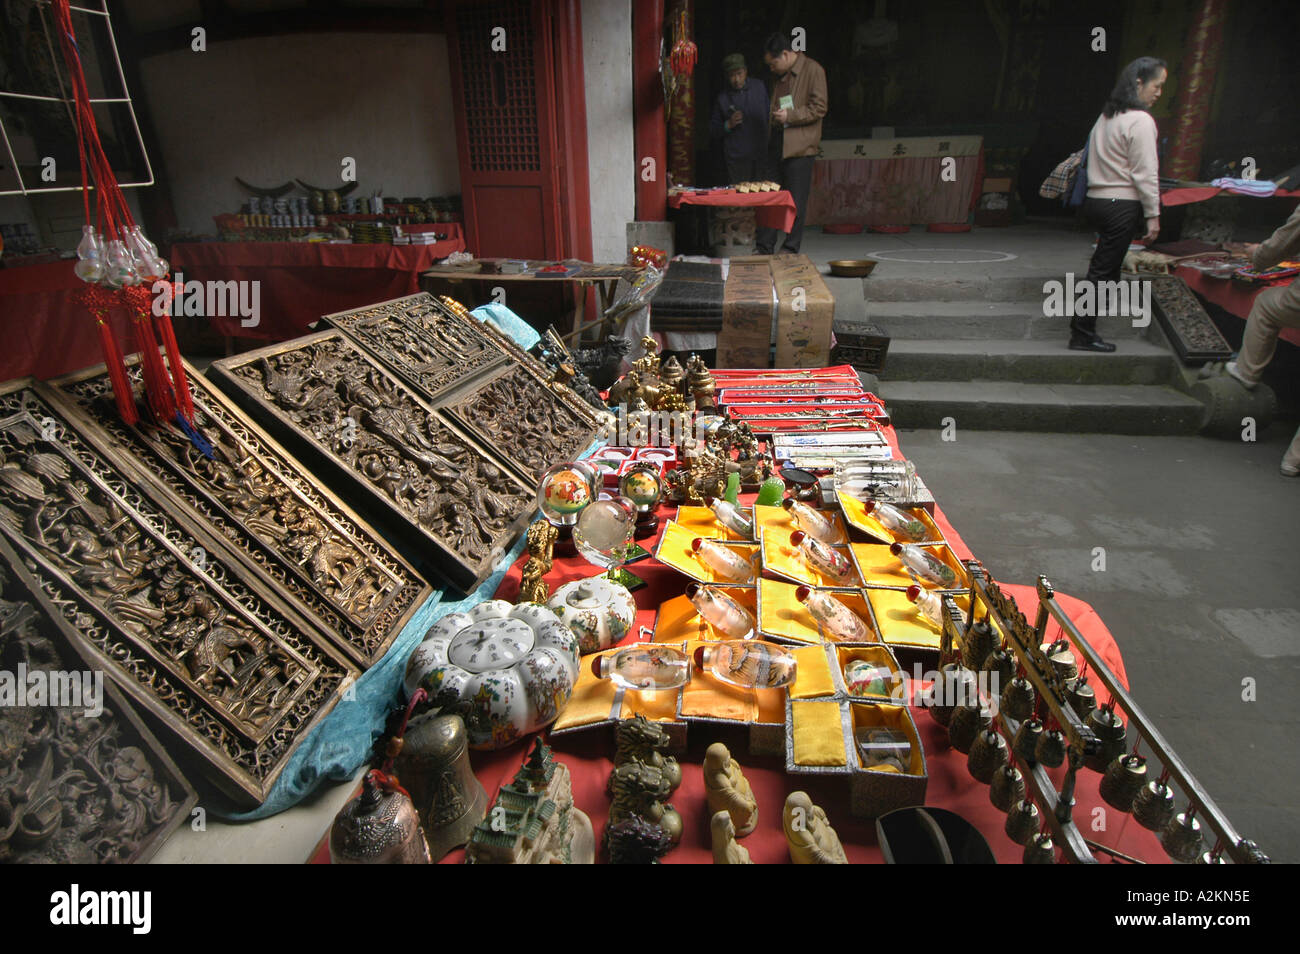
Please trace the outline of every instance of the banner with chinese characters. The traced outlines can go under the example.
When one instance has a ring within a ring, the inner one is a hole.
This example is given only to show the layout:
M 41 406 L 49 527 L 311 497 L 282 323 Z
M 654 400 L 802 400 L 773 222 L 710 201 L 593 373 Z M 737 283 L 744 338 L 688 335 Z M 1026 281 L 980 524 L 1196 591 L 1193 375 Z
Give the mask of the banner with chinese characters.
M 856 159 L 930 158 L 977 156 L 982 146 L 982 135 L 937 137 L 872 138 L 855 140 L 827 140 L 822 142 L 817 158 L 825 160 Z

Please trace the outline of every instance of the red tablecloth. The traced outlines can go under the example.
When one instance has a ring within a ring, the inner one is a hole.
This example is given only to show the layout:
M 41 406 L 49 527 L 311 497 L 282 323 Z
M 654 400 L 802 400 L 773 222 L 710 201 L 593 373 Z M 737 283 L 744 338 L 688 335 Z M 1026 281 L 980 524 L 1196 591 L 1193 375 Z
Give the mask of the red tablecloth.
M 689 750 L 678 758 L 683 768 L 683 782 L 670 801 L 684 819 L 684 840 L 663 859 L 667 863 L 712 863 L 710 838 L 701 767 L 705 748 L 714 741 L 725 741 L 742 766 L 760 804 L 758 828 L 741 841 L 756 863 L 787 863 L 789 858 L 781 826 L 781 810 L 788 793 L 802 789 L 826 810 L 852 862 L 882 862 L 873 822 L 850 815 L 848 780 L 786 775 L 781 759 L 748 756 L 745 730 L 725 728 L 714 730 L 695 725 L 689 731 Z M 979 829 L 1001 863 L 1020 863 L 1022 850 L 1003 833 L 1005 816 L 989 803 L 988 787 L 972 779 L 966 768 L 966 756 L 950 748 L 946 732 L 921 708 L 911 709 L 924 748 L 929 775 L 926 804 L 956 811 Z M 609 800 L 604 787 L 612 769 L 613 731 L 606 726 L 551 739 L 557 758 L 571 769 L 575 805 L 591 818 L 599 841 L 607 820 Z M 1137 825 L 1129 816 L 1105 806 L 1098 794 L 1099 774 L 1085 769 L 1078 776 L 1075 819 L 1085 836 L 1151 862 L 1166 859 L 1154 835 Z M 634 593 L 639 611 L 629 642 L 637 641 L 640 626 L 653 627 L 658 604 L 682 593 L 687 579 L 668 567 L 647 559 L 629 567 L 649 584 Z M 1081 601 L 1058 592 L 1057 599 L 1089 641 L 1126 686 L 1127 679 L 1118 647 L 1094 609 Z M 495 752 L 471 752 L 471 762 L 491 801 L 499 787 L 513 777 L 532 742 Z M 546 580 L 553 590 L 564 582 L 592 575 L 594 569 L 579 558 L 557 558 Z M 511 569 L 495 593 L 499 599 L 516 600 L 524 561 L 522 557 Z M 935 520 L 958 556 L 968 558 L 971 553 L 940 509 L 936 507 Z M 1033 586 L 1002 584 L 1029 616 L 1035 604 Z M 311 860 L 328 861 L 328 846 L 323 842 Z M 452 851 L 443 862 L 461 863 L 464 850 Z M 665 506 L 660 518 L 665 522 L 674 510 Z M 892 445 L 898 446 L 893 428 L 886 431 Z M 1051 772 L 1059 786 L 1064 769 Z M 654 539 L 639 541 L 653 551 Z M 1049 639 L 1057 635 L 1055 626 L 1049 626 Z
M 1207 200 L 1223 193 L 1258 198 L 1300 198 L 1300 190 L 1277 190 L 1272 196 L 1262 196 L 1251 193 L 1238 192 L 1227 190 L 1214 186 L 1195 186 L 1171 189 L 1161 194 L 1161 202 L 1163 206 L 1173 207 Z
M 0 323 L 4 336 L 4 346 L 0 350 L 0 381 L 30 375 L 44 380 L 103 362 L 99 337 L 93 320 L 85 308 L 74 301 L 74 296 L 85 284 L 75 276 L 72 260 L 47 264 L 0 268 Z M 110 323 L 123 350 L 129 353 L 137 349 L 131 335 L 129 319 L 123 311 L 110 313 Z
M 1243 320 L 1247 319 L 1255 298 L 1266 288 L 1271 286 L 1248 283 L 1231 279 L 1216 279 L 1195 268 L 1183 266 L 1175 268 L 1175 275 L 1180 278 L 1194 291 L 1206 299 Z M 1300 329 L 1283 328 L 1280 337 L 1284 340 L 1300 346 Z M 1278 286 L 1284 286 L 1290 282 L 1281 282 Z
M 465 248 L 458 223 L 446 223 L 438 228 L 452 233 L 450 239 L 430 245 L 395 246 L 386 244 L 333 245 L 324 243 L 242 242 L 182 243 L 172 247 L 173 276 L 187 281 L 260 281 L 259 321 L 255 327 L 243 327 L 239 317 L 210 318 L 221 334 L 281 341 L 301 335 L 322 315 L 416 293 L 420 273 L 451 253 Z
M 769 192 L 749 193 L 733 192 L 707 195 L 691 193 L 684 193 L 668 196 L 669 208 L 677 209 L 684 204 L 705 206 L 754 208 L 756 213 L 756 225 L 761 228 L 769 228 L 788 233 L 793 227 L 797 212 L 796 205 L 790 192 L 786 190 Z

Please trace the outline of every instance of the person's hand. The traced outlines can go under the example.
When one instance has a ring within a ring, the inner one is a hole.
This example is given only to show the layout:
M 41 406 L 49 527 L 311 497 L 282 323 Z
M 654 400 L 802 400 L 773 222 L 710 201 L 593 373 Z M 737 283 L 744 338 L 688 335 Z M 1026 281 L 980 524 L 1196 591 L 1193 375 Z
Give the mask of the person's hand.
M 788 113 L 787 109 L 777 109 L 772 114 L 773 120 L 778 123 L 783 124 L 787 123 Z
M 1238 256 L 1243 256 L 1247 258 L 1253 258 L 1259 247 L 1259 243 L 1249 243 L 1227 242 L 1222 245 L 1224 250 Z
M 1159 217 L 1154 217 L 1146 220 L 1147 231 L 1140 240 L 1141 244 L 1153 244 L 1159 235 L 1160 228 Z
M 727 125 L 728 130 L 733 129 L 742 124 L 744 116 L 742 112 L 738 110 L 732 111 L 732 113 Z

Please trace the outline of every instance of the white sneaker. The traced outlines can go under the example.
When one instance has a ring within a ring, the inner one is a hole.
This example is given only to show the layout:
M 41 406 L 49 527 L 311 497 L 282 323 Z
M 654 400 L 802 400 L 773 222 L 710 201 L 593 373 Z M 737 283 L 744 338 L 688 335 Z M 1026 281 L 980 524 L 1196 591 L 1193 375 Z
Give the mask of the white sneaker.
M 1237 363 L 1234 361 L 1230 361 L 1225 364 L 1225 370 L 1227 374 L 1248 390 L 1253 390 L 1258 382 L 1249 381 L 1240 374 L 1237 369 Z
M 1300 467 L 1291 467 L 1284 463 L 1280 465 L 1280 472 L 1283 477 L 1296 477 L 1300 476 Z

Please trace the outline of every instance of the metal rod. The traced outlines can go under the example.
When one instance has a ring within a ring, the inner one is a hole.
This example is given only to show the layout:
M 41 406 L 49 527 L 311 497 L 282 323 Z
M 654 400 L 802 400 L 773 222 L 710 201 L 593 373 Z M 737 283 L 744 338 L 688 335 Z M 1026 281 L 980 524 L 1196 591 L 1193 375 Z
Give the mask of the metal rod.
M 45 96 L 11 92 L 0 90 L 0 97 L 6 97 L 47 102 L 64 103 L 71 102 L 67 97 Z M 101 98 L 88 100 L 91 104 L 110 103 L 131 103 L 129 96 L 119 98 Z

